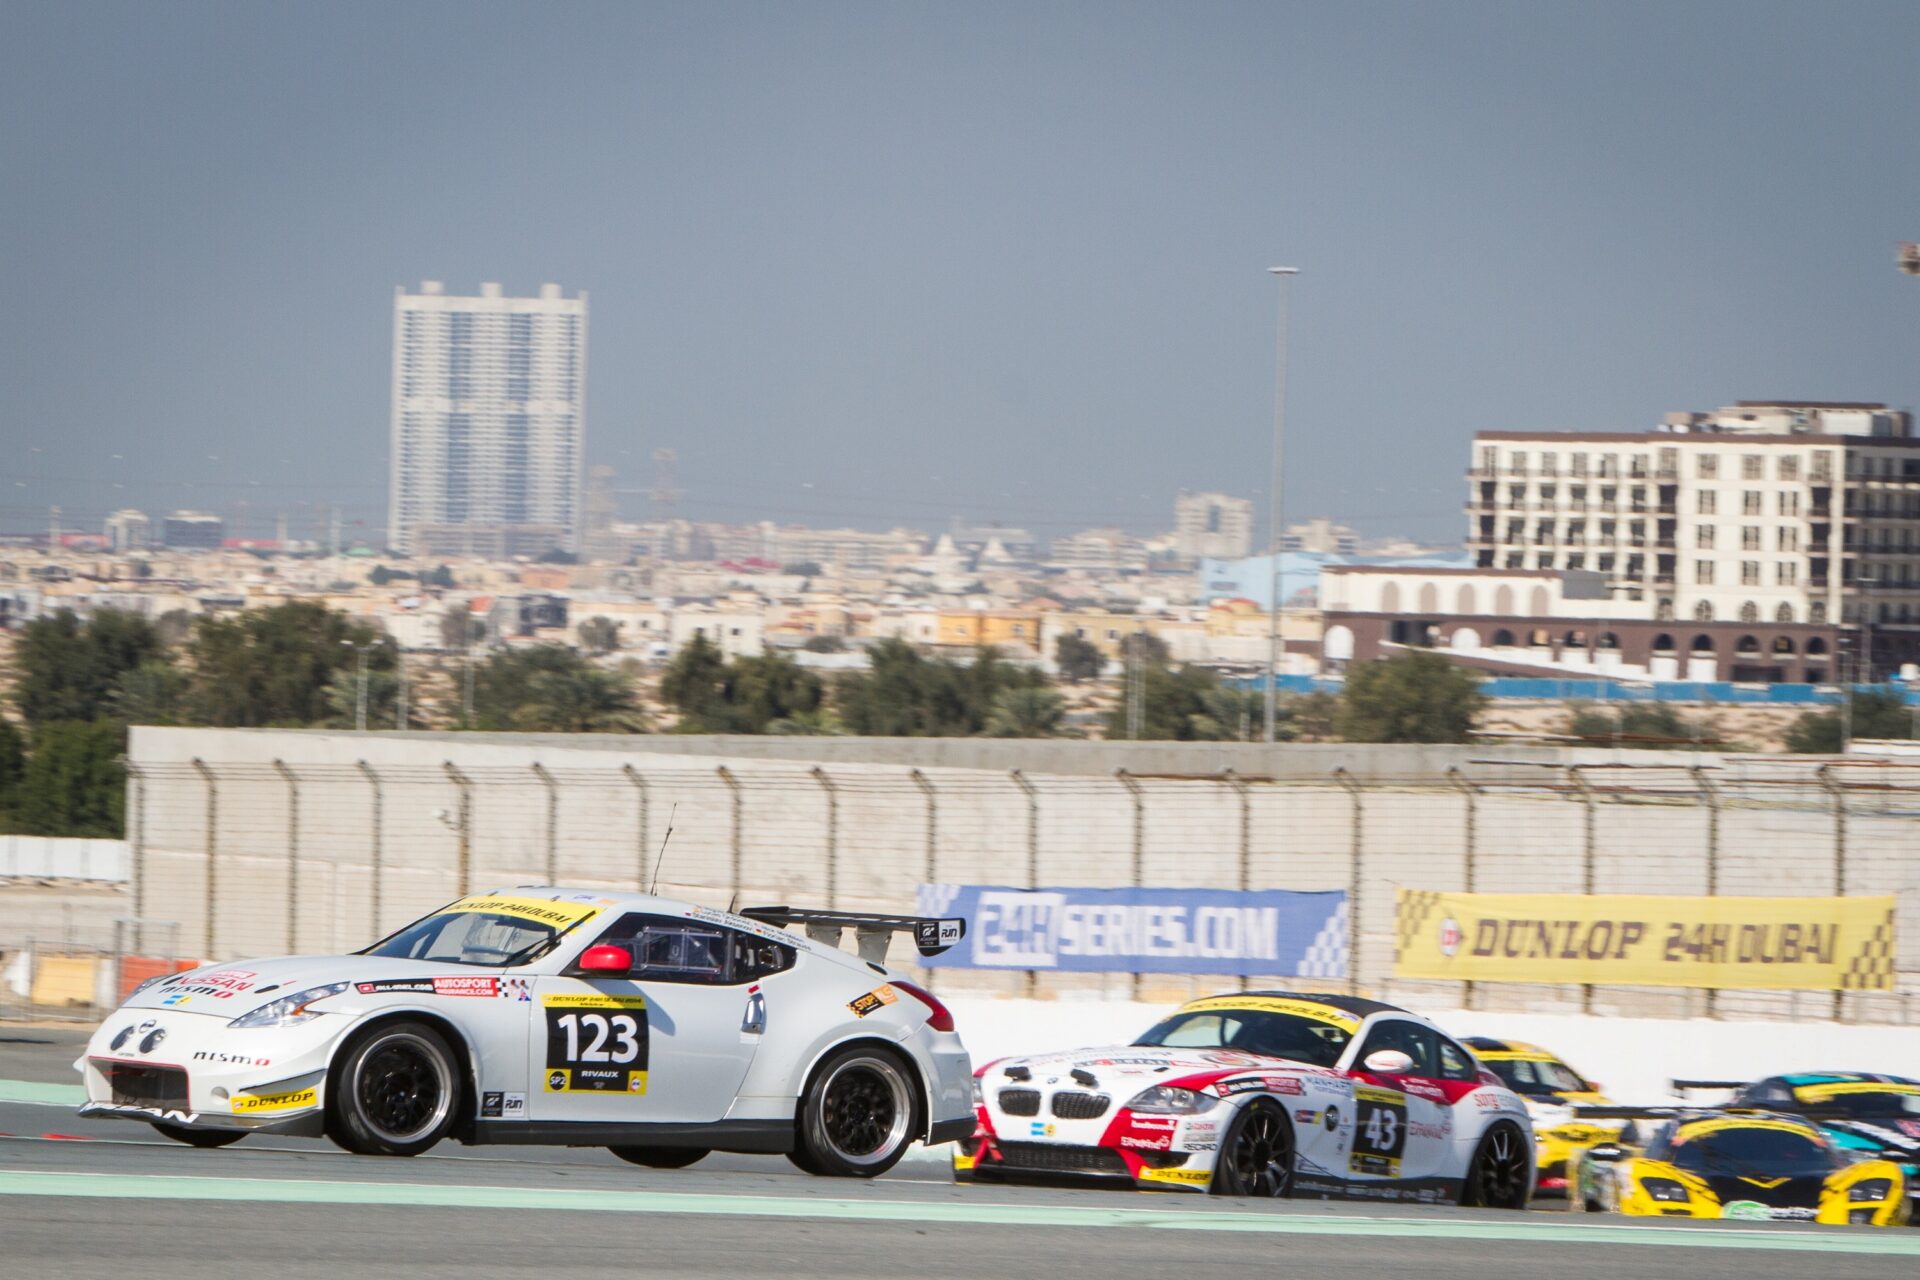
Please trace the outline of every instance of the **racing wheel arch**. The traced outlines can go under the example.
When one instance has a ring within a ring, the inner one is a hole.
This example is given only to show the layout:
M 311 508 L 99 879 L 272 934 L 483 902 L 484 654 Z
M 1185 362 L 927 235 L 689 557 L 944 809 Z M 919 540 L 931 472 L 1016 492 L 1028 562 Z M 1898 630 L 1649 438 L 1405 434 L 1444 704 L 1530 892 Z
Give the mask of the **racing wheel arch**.
M 794 1123 L 798 1126 L 805 1099 L 826 1060 L 836 1053 L 849 1047 L 862 1046 L 887 1054 L 905 1067 L 915 1087 L 914 1105 L 916 1109 L 914 1131 L 916 1140 L 924 1141 L 931 1128 L 931 1085 L 924 1068 L 912 1053 L 897 1042 L 869 1034 L 855 1034 L 821 1045 L 806 1067 L 793 1101 Z
M 398 1007 L 385 1009 L 357 1023 L 340 1036 L 328 1058 L 327 1073 L 327 1104 L 331 1106 L 336 1064 L 359 1042 L 382 1026 L 399 1021 L 423 1022 L 441 1033 L 456 1056 L 456 1065 L 466 1095 L 455 1101 L 454 1120 L 446 1135 L 466 1144 L 472 1141 L 476 1119 L 470 1100 L 480 1097 L 476 1065 L 478 1058 L 466 1032 L 441 1012 L 417 1007 Z

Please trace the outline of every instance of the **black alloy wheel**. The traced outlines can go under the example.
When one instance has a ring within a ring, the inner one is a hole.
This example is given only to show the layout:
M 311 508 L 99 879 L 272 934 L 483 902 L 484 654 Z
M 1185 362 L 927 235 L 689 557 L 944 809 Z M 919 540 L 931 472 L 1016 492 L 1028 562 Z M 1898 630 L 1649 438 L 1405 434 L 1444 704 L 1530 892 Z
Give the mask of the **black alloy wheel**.
M 196 1129 L 164 1122 L 155 1121 L 150 1123 L 155 1130 L 169 1139 L 195 1148 L 210 1149 L 224 1147 L 237 1142 L 247 1135 L 246 1130 Z
M 1534 1152 L 1522 1133 L 1514 1125 L 1502 1123 L 1494 1126 L 1484 1135 L 1476 1149 L 1463 1184 L 1460 1202 L 1463 1206 L 1498 1209 L 1523 1210 L 1527 1207 L 1530 1175 Z
M 1294 1167 L 1295 1140 L 1291 1121 L 1278 1106 L 1261 1098 L 1249 1103 L 1233 1121 L 1221 1146 L 1209 1191 L 1213 1194 L 1277 1198 L 1289 1195 Z
M 418 1155 L 436 1144 L 451 1126 L 461 1091 L 454 1056 L 443 1037 L 431 1027 L 414 1021 L 384 1024 L 357 1041 L 338 1063 L 332 1075 L 327 1130 L 338 1144 L 355 1153 L 400 1156 Z
M 894 1166 L 919 1134 L 917 1089 L 899 1058 L 884 1048 L 855 1045 L 831 1055 L 815 1073 L 803 1098 L 793 1164 L 821 1176 L 876 1177 Z
M 690 1166 L 710 1154 L 710 1149 L 646 1147 L 642 1146 L 610 1146 L 609 1150 L 617 1157 L 632 1164 L 659 1169 L 677 1169 Z

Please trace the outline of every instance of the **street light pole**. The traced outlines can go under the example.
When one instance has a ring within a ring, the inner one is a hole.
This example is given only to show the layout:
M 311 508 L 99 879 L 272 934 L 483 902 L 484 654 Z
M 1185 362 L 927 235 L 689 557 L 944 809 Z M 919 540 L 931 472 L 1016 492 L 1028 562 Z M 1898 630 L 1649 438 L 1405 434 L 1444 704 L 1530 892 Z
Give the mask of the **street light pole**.
M 1269 541 L 1270 569 L 1269 649 L 1264 698 L 1264 740 L 1270 744 L 1277 740 L 1277 669 L 1282 654 L 1281 617 L 1283 603 L 1282 536 L 1282 493 L 1285 393 L 1286 389 L 1289 285 L 1300 270 L 1290 267 L 1269 267 L 1268 272 L 1278 278 L 1278 314 L 1276 330 L 1276 362 Z
M 367 694 L 367 650 L 369 646 L 359 646 L 357 650 L 358 656 L 358 688 L 356 702 L 356 732 L 364 732 L 366 728 Z

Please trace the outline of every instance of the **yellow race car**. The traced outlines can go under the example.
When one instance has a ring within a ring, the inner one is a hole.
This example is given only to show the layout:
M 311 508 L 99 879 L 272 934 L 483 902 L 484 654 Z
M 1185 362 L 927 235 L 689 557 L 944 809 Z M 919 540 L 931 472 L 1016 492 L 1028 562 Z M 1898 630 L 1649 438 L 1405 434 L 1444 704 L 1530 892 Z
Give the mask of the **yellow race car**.
M 1898 1163 L 1879 1159 L 1851 1160 L 1814 1124 L 1787 1114 L 1762 1111 L 1683 1111 L 1652 1109 L 1639 1113 L 1649 1119 L 1665 1115 L 1642 1152 L 1617 1142 L 1600 1143 L 1577 1156 L 1568 1196 L 1570 1209 L 1647 1216 L 1742 1220 L 1800 1220 L 1832 1225 L 1901 1226 L 1909 1217 L 1906 1177 Z M 1618 1118 L 1628 1108 L 1598 1108 L 1606 1118 Z
M 1536 1195 L 1552 1195 L 1566 1191 L 1570 1159 L 1595 1144 L 1620 1138 L 1629 1122 L 1622 1120 L 1598 1120 L 1575 1117 L 1573 1107 L 1608 1104 L 1598 1087 L 1546 1049 L 1522 1041 L 1471 1036 L 1462 1042 L 1474 1052 L 1476 1058 L 1524 1101 L 1533 1119 L 1537 1162 Z

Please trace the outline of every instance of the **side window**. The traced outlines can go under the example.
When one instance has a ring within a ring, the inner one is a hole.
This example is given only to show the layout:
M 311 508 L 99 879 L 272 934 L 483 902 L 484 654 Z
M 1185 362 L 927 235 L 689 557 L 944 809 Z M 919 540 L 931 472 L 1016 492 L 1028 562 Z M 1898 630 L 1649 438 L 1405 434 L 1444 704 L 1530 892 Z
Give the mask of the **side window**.
M 1436 1037 L 1438 1050 L 1439 1077 L 1447 1080 L 1474 1081 L 1478 1079 L 1478 1066 L 1466 1051 L 1444 1036 Z
M 633 914 L 618 920 L 596 942 L 626 947 L 635 959 L 629 977 L 640 980 L 706 985 L 732 985 L 754 981 L 793 966 L 795 958 L 791 947 L 721 926 L 681 918 Z
M 1408 1054 L 1414 1065 L 1406 1074 L 1430 1077 L 1436 1076 L 1435 1065 L 1436 1058 L 1435 1037 L 1430 1030 L 1413 1023 L 1396 1021 L 1378 1023 L 1369 1034 L 1359 1058 L 1361 1064 L 1372 1054 L 1384 1049 L 1392 1049 Z

